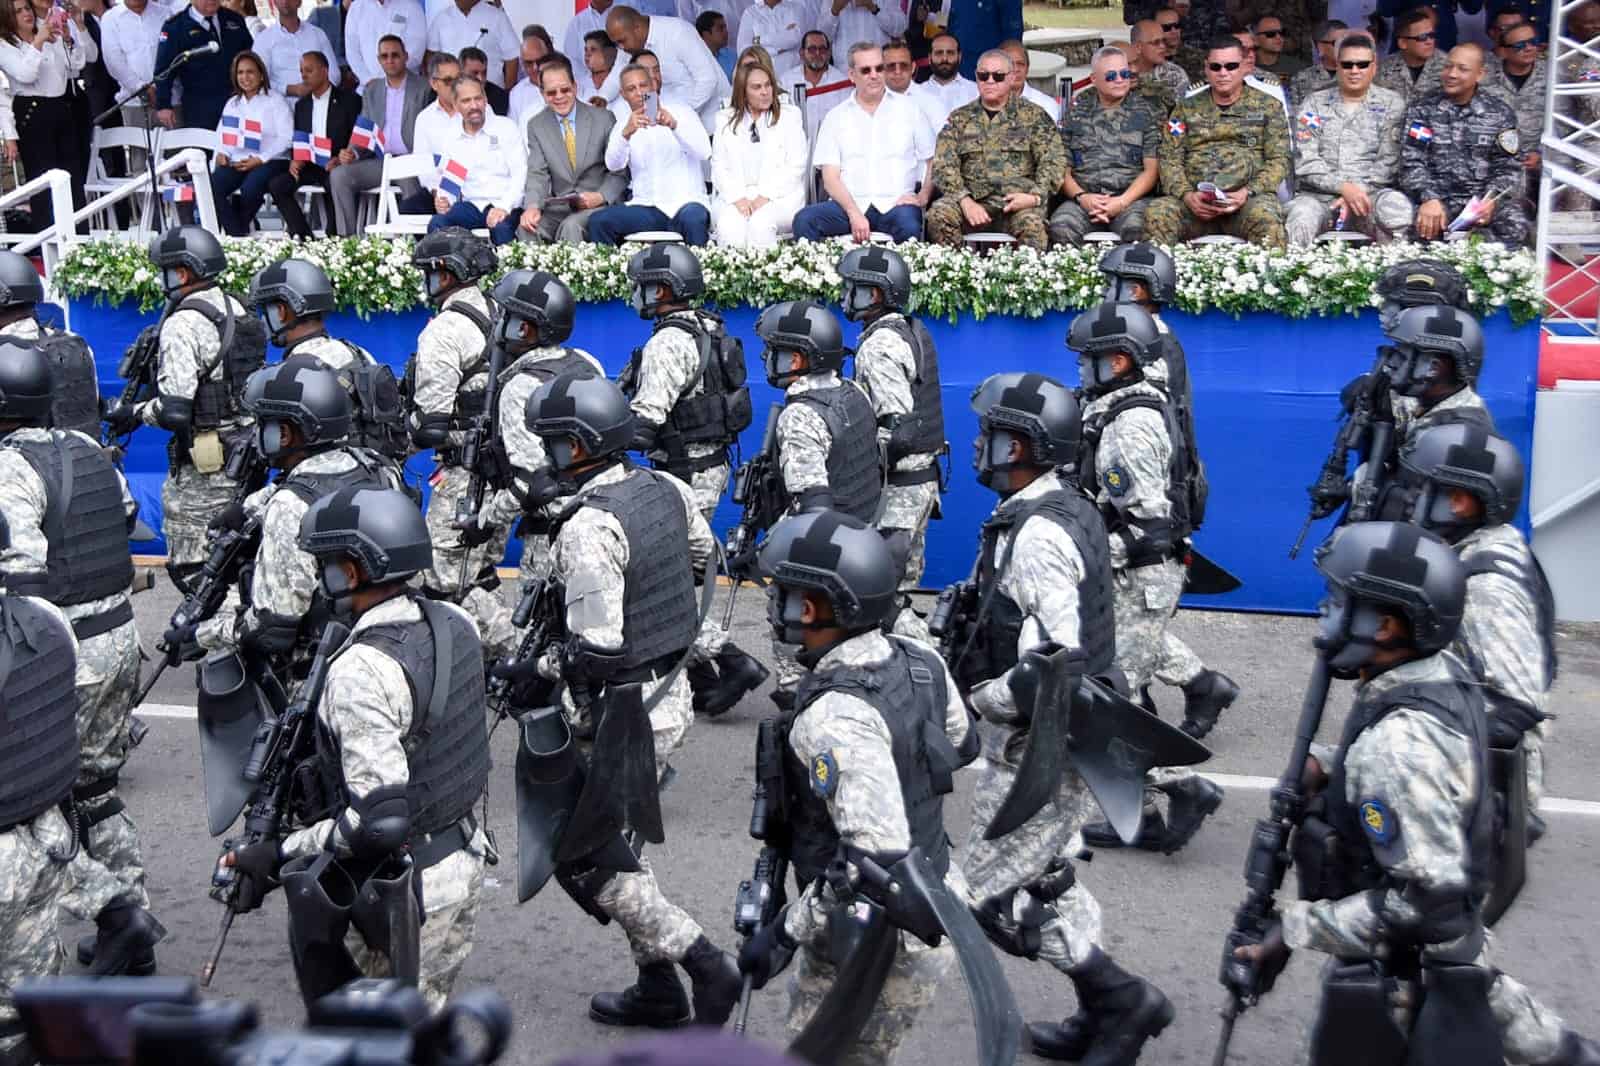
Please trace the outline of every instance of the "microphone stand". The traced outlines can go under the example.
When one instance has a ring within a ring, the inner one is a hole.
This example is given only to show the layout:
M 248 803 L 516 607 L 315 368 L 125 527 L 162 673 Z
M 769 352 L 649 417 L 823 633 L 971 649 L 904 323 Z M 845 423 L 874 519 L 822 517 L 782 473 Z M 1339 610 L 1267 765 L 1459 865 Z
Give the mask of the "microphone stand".
M 192 57 L 194 51 L 186 51 L 179 54 L 168 67 L 138 88 L 125 94 L 92 120 L 91 126 L 99 126 L 112 116 L 119 113 L 123 106 L 137 98 L 141 98 L 158 82 L 169 78 Z M 154 121 L 153 111 L 150 120 L 143 124 L 143 129 L 146 147 L 146 166 L 150 184 L 150 193 L 154 232 L 159 233 L 166 229 L 164 205 L 159 193 L 150 123 Z

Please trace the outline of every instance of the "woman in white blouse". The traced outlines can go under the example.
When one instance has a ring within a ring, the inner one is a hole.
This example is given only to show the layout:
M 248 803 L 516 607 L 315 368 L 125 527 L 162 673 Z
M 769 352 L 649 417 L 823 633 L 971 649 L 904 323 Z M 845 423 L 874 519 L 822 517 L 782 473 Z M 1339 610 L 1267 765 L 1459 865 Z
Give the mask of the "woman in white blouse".
M 803 180 L 808 151 L 801 115 L 792 107 L 783 107 L 775 88 L 776 78 L 769 61 L 746 62 L 743 55 L 736 68 L 731 104 L 718 114 L 712 148 L 713 226 L 718 244 L 765 249 L 776 245 L 779 234 L 789 232 L 794 215 L 806 203 Z
M 13 106 L 20 157 L 29 180 L 57 167 L 70 172 L 75 195 L 81 198 L 85 163 L 78 141 L 81 130 L 73 118 L 67 84 L 99 53 L 82 24 L 82 13 L 74 8 L 70 17 L 62 10 L 53 11 L 47 19 L 38 18 L 28 0 L 0 0 L 0 68 L 9 80 L 14 94 Z M 48 191 L 32 197 L 30 212 L 41 230 L 53 221 Z
M 235 94 L 226 102 L 218 128 L 220 147 L 213 161 L 212 186 L 219 221 L 226 234 L 245 237 L 268 192 L 268 184 L 273 177 L 288 170 L 294 118 L 285 98 L 270 89 L 265 64 L 257 54 L 247 50 L 236 55 L 231 66 L 231 79 Z M 237 205 L 231 199 L 237 193 Z

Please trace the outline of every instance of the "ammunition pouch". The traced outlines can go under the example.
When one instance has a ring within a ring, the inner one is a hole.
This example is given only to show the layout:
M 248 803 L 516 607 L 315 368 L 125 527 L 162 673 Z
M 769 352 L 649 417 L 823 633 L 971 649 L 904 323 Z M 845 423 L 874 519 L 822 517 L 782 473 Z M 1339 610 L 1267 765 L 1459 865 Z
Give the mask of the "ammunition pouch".
M 412 443 L 419 449 L 440 449 L 448 443 L 452 420 L 449 415 L 424 414 L 420 412 L 414 416 L 410 431 Z
M 159 427 L 180 435 L 189 433 L 193 424 L 194 404 L 191 399 L 177 396 L 163 395 L 157 399 L 157 423 Z
M 1336 830 L 1317 812 L 1306 815 L 1295 829 L 1290 844 L 1290 850 L 1299 888 L 1299 899 L 1310 901 L 1343 898 L 1357 889 L 1350 871 L 1348 854 Z
M 344 942 L 351 922 L 351 911 L 358 895 L 357 887 L 344 867 L 335 861 L 331 852 L 296 858 L 284 866 L 281 873 L 289 914 L 289 935 L 291 956 L 302 997 L 307 1006 L 361 975 Z

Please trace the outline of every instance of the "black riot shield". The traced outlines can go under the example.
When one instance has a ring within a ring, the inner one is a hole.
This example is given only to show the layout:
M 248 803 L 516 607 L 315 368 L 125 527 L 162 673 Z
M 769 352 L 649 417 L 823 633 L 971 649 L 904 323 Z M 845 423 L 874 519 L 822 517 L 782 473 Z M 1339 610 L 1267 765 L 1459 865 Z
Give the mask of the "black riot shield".
M 1528 841 L 1529 798 L 1527 788 L 1527 755 L 1525 742 L 1520 741 L 1514 748 L 1491 747 L 1489 753 L 1490 774 L 1498 808 L 1494 839 L 1493 885 L 1484 904 L 1483 919 L 1486 926 L 1492 927 L 1514 903 L 1526 881 L 1526 856 Z
M 1185 556 L 1186 573 L 1185 593 L 1208 595 L 1226 594 L 1243 586 L 1241 580 L 1190 545 Z
M 1310 1066 L 1403 1066 L 1407 1060 L 1407 1037 L 1396 1024 L 1389 1004 L 1387 976 L 1373 963 L 1343 964 L 1330 959 L 1324 971 L 1321 1005 L 1312 1029 L 1309 1056 Z
M 420 910 L 414 878 L 419 876 L 409 855 L 395 855 L 384 861 L 362 884 L 350 911 L 350 919 L 370 947 L 385 954 L 390 961 L 390 970 L 393 977 L 415 987 L 419 979 L 420 957 Z
M 292 961 L 302 997 L 307 1006 L 361 975 L 344 942 L 351 923 L 351 911 L 358 894 L 356 884 L 329 851 L 298 858 L 285 865 L 281 873 L 289 914 L 289 937 Z
M 631 830 L 650 843 L 665 842 L 656 776 L 653 733 L 644 705 L 642 684 L 607 685 L 589 707 L 597 726 L 588 770 L 576 807 L 557 846 L 557 861 L 573 862 L 600 849 L 625 830 Z
M 1209 748 L 1130 701 L 1096 677 L 1086 677 L 1074 688 L 1069 723 L 1069 749 L 1074 765 L 1096 798 L 1108 820 L 1123 841 L 1130 844 L 1135 841 L 1141 821 L 1145 775 L 1152 767 L 1193 765 L 1211 758 Z
M 1012 688 L 1019 704 L 1031 697 L 1031 717 L 1026 748 L 1008 794 L 985 832 L 985 840 L 994 840 L 1015 830 L 1037 814 L 1054 796 L 1062 776 L 1069 764 L 1069 718 L 1074 694 L 1081 676 L 1082 657 L 1058 645 L 1047 651 L 1026 651 L 1011 672 Z
M 238 652 L 204 660 L 197 669 L 198 681 L 197 712 L 209 832 L 216 837 L 225 832 L 250 800 L 255 784 L 243 776 L 259 734 L 264 740 L 282 708 L 275 685 L 269 689 L 254 680 Z
M 852 907 L 836 911 L 830 918 L 831 926 L 850 922 L 849 933 L 834 930 L 836 940 L 853 942 L 853 947 L 837 964 L 836 976 L 811 1018 L 789 1046 L 789 1053 L 816 1066 L 832 1066 L 841 1060 L 863 1031 L 892 969 L 899 944 L 898 931 L 881 908 L 859 900 Z

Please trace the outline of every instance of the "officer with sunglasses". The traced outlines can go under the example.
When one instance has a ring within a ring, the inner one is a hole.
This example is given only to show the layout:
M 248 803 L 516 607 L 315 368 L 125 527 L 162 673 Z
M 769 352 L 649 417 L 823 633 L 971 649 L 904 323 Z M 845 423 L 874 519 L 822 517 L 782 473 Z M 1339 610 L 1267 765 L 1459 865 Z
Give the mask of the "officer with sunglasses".
M 1541 155 L 1536 149 L 1542 133 L 1546 95 L 1547 65 L 1545 57 L 1540 54 L 1536 28 L 1525 19 L 1499 26 L 1499 36 L 1495 51 L 1501 69 L 1488 72 L 1480 85 L 1482 89 L 1499 94 L 1511 105 L 1517 116 L 1519 142 L 1526 148 L 1523 161 L 1525 170 L 1531 175 L 1538 173 Z
M 1437 18 L 1432 11 L 1423 8 L 1401 15 L 1395 24 L 1395 51 L 1382 60 L 1377 77 L 1377 84 L 1398 93 L 1409 102 L 1421 99 L 1440 90 L 1440 79 L 1445 63 L 1444 55 L 1437 49 L 1440 37 Z

